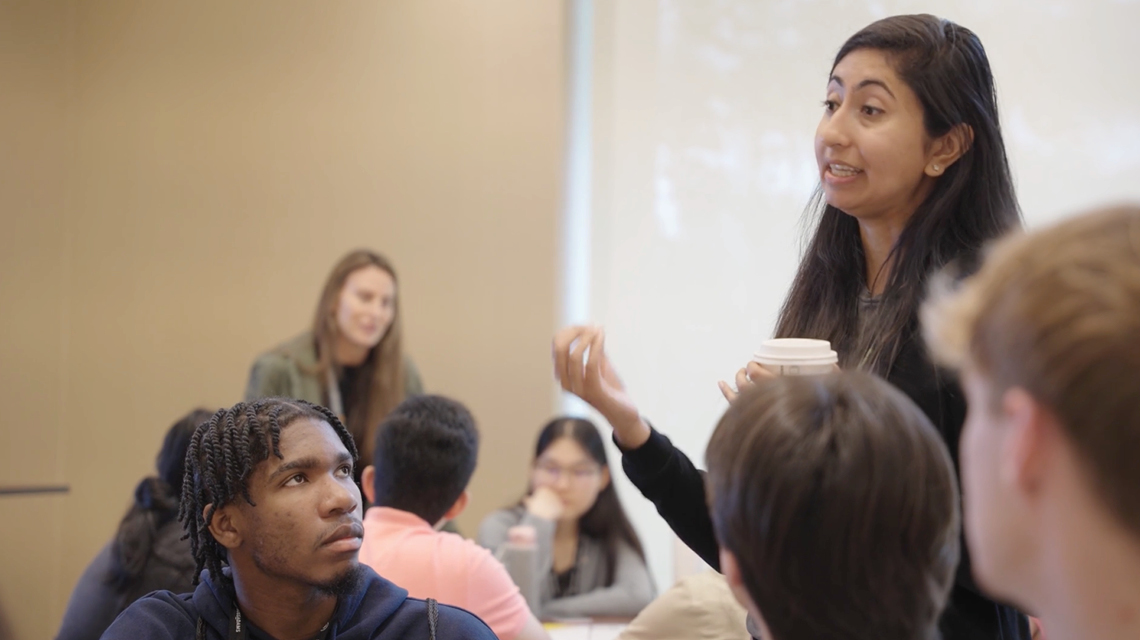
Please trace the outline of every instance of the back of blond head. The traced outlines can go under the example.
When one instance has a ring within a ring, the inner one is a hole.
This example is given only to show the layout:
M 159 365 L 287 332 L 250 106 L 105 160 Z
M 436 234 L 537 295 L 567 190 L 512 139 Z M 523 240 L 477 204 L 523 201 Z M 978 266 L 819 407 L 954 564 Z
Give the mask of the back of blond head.
M 996 398 L 1009 388 L 1022 388 L 1055 414 L 1082 459 L 1104 503 L 1135 533 L 1140 533 L 1140 466 L 1135 459 L 1140 449 L 1140 206 L 1122 206 L 1083 214 L 1037 232 L 1011 236 L 994 246 L 980 271 L 953 291 L 944 283 L 938 285 L 921 313 L 927 341 L 934 356 L 944 364 L 975 370 L 991 384 Z

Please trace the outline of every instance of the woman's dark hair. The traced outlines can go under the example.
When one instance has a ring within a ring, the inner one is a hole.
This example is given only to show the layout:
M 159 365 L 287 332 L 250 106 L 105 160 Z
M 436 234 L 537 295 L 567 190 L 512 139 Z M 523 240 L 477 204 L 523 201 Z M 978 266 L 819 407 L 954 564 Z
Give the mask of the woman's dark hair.
M 615 576 L 618 546 L 622 543 L 628 544 L 644 561 L 644 551 L 636 532 L 625 513 L 613 484 L 611 480 L 599 494 L 594 504 L 579 520 L 579 533 L 602 541 L 606 560 L 605 586 L 612 586 Z M 603 468 L 609 468 L 604 442 L 597 427 L 590 420 L 568 417 L 560 417 L 552 420 L 545 425 L 539 435 L 536 445 L 534 459 L 538 459 L 550 445 L 562 438 L 570 438 Z
M 807 210 L 818 212 L 818 224 L 780 314 L 776 336 L 829 339 L 839 353 L 843 368 L 860 368 L 887 376 L 902 345 L 914 337 L 919 307 L 928 274 L 954 261 L 967 270 L 974 268 L 980 249 L 988 242 L 1019 226 L 1021 218 L 999 124 L 994 82 L 984 48 L 975 33 L 952 22 L 929 15 L 903 15 L 876 21 L 851 37 L 837 53 L 832 70 L 851 52 L 870 49 L 883 52 L 900 78 L 913 90 L 922 104 L 926 133 L 935 139 L 964 124 L 973 132 L 969 149 L 937 179 L 932 192 L 909 219 L 889 257 L 890 275 L 873 317 L 857 321 L 859 298 L 867 286 L 865 259 L 857 220 L 827 203 L 818 189 Z
M 711 516 L 719 543 L 735 557 L 743 583 L 775 639 L 842 638 L 849 640 L 932 640 L 938 636 L 938 621 L 952 587 L 960 551 L 959 495 L 954 467 L 945 443 L 921 409 L 892 385 L 866 372 L 846 372 L 824 376 L 782 377 L 764 381 L 742 394 L 726 411 L 710 440 L 706 453 Z
M 204 409 L 196 409 L 180 419 L 169 428 L 156 459 L 157 476 L 145 477 L 137 486 L 134 493 L 134 502 L 121 521 L 112 546 L 110 574 L 107 579 L 117 592 L 124 593 L 139 579 L 151 556 L 160 528 L 177 517 L 182 486 L 186 453 L 196 426 L 210 419 L 212 412 Z

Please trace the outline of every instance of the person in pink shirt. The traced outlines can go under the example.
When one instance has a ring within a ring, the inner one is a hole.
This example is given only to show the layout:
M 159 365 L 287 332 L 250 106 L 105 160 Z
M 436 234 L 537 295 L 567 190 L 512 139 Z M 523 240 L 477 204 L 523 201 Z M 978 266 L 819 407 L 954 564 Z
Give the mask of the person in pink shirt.
M 532 612 L 504 566 L 486 549 L 454 533 L 438 531 L 437 527 L 461 514 L 468 502 L 467 485 L 476 466 L 479 436 L 472 414 L 460 403 L 440 396 L 424 395 L 406 399 L 380 424 L 373 449 L 373 464 L 363 471 L 361 485 L 372 506 L 365 514 L 363 543 L 359 555 L 359 561 L 371 567 L 380 575 L 407 590 L 413 598 L 433 598 L 442 603 L 465 609 L 481 618 L 501 640 L 549 640 L 549 636 Z

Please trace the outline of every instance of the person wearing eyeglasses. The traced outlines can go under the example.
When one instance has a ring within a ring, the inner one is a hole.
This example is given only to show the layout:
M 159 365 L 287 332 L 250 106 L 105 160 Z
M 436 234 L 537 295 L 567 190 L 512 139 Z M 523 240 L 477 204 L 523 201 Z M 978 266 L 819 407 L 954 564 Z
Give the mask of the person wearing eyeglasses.
M 477 541 L 497 554 L 507 542 L 509 529 L 519 525 L 530 525 L 536 532 L 540 608 L 539 617 L 545 619 L 610 616 L 634 616 L 654 598 L 655 590 L 640 541 L 624 511 L 611 481 L 609 466 L 601 434 L 593 423 L 584 419 L 561 417 L 548 422 L 538 437 L 527 495 L 516 506 L 494 512 L 485 518 L 479 529 Z

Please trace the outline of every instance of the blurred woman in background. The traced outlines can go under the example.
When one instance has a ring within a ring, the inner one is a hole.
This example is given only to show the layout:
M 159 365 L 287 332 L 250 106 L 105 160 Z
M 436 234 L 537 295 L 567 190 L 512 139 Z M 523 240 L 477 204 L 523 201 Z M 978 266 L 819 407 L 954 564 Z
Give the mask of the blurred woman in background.
M 528 494 L 517 506 L 492 513 L 481 524 L 478 536 L 479 544 L 498 552 L 508 540 L 508 530 L 517 525 L 532 525 L 536 531 L 540 608 L 539 616 L 544 619 L 601 616 L 634 616 L 652 600 L 655 594 L 640 541 L 625 513 L 612 483 L 603 440 L 596 426 L 587 420 L 574 418 L 558 418 L 544 426 L 537 441 Z
M 403 352 L 396 275 L 392 265 L 385 257 L 363 248 L 347 254 L 334 266 L 321 292 L 311 329 L 258 357 L 252 367 L 245 395 L 246 401 L 274 396 L 301 399 L 327 407 L 340 416 L 354 438 L 362 460 L 370 460 L 374 431 L 384 417 L 409 395 L 423 393 L 423 384 L 416 368 Z

